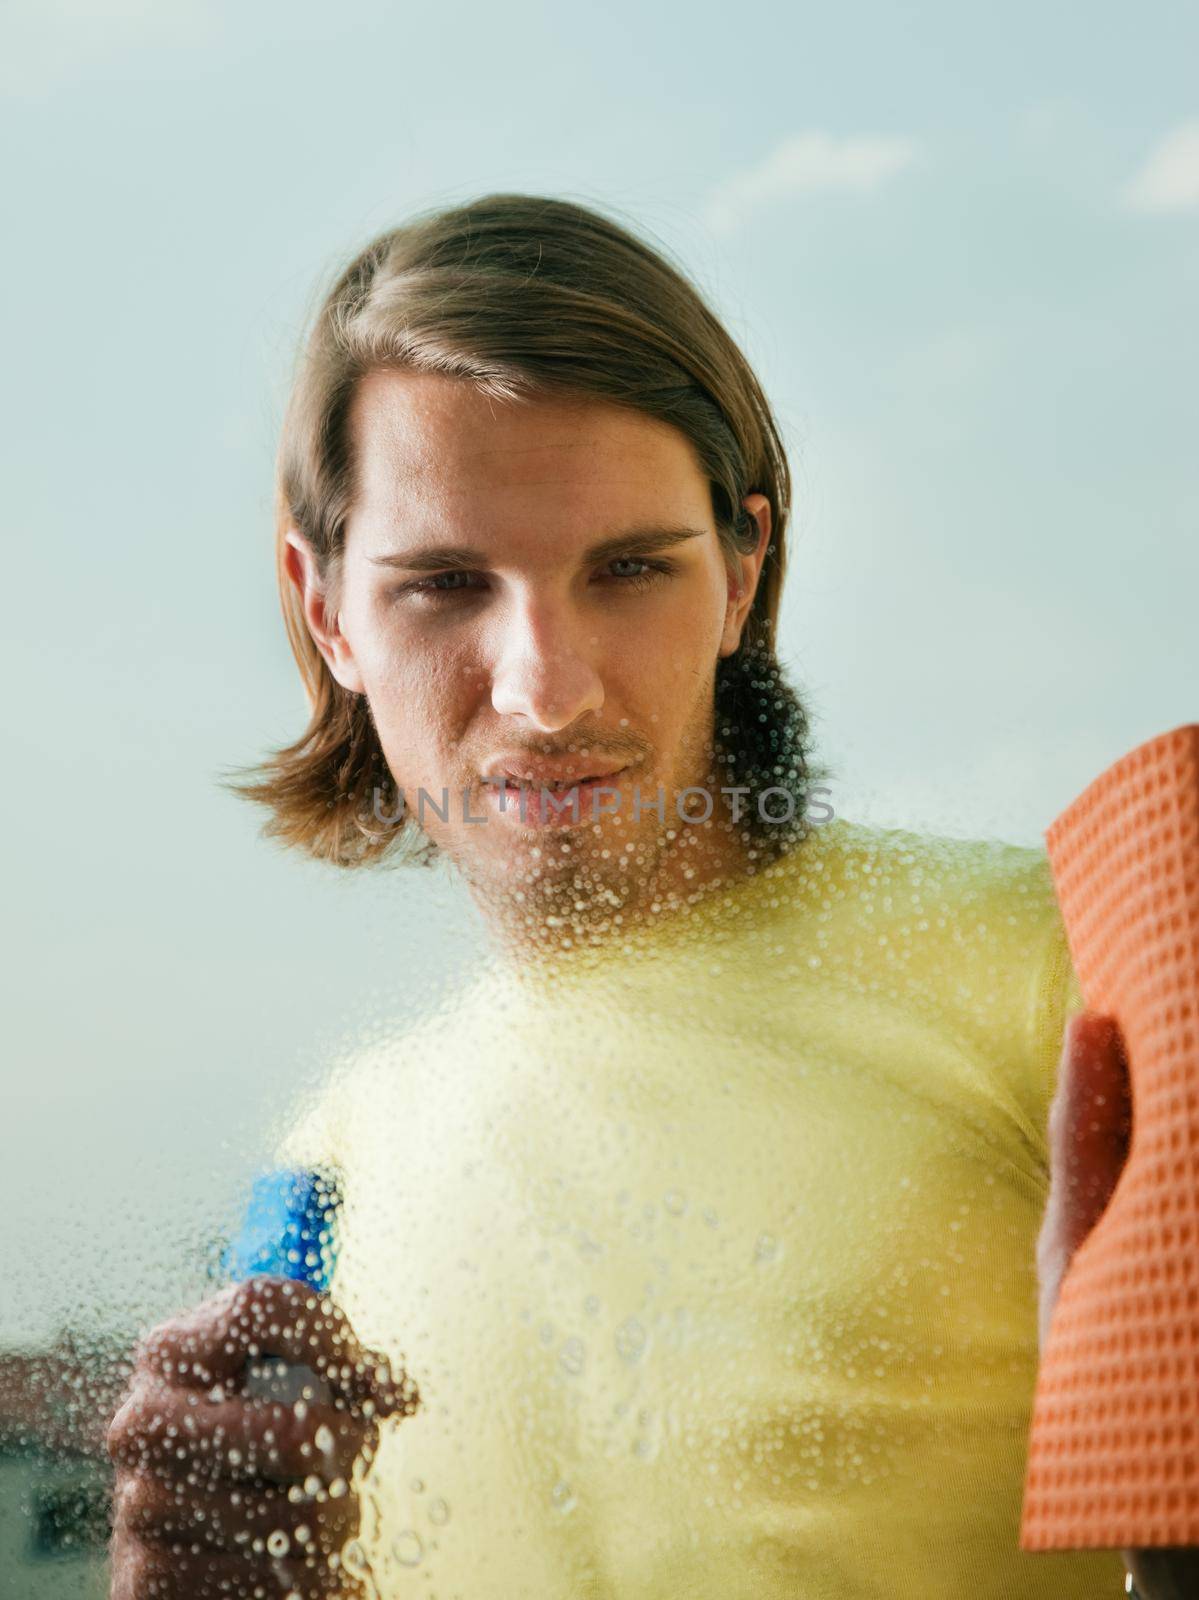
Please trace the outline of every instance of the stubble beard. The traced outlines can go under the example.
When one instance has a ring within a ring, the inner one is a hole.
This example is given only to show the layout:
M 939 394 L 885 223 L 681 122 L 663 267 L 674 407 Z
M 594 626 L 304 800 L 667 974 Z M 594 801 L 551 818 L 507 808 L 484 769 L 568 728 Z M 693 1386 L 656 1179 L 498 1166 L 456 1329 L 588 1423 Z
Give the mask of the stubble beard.
M 770 651 L 757 646 L 722 660 L 716 672 L 714 701 L 692 723 L 700 732 L 683 739 L 691 759 L 679 759 L 676 787 L 663 783 L 663 821 L 644 801 L 657 799 L 651 747 L 630 750 L 632 765 L 621 826 L 611 816 L 568 829 L 551 827 L 483 843 L 477 825 L 453 837 L 416 828 L 423 841 L 410 858 L 429 864 L 439 854 L 470 891 L 490 931 L 511 934 L 527 943 L 600 942 L 660 904 L 664 909 L 757 870 L 806 836 L 807 826 L 761 828 L 750 813 L 756 792 L 785 785 L 802 815 L 815 778 L 828 776 L 828 769 L 813 763 L 807 708 Z M 714 821 L 702 825 L 680 821 L 673 806 L 676 793 L 707 784 L 714 799 Z M 744 799 L 741 816 L 725 803 L 732 784 Z M 462 772 L 475 810 L 480 800 L 472 772 Z M 634 819 L 631 790 L 639 786 L 643 799 L 640 818 Z M 708 776 L 682 781 L 682 771 L 702 772 Z M 491 828 L 506 826 L 492 817 Z
M 743 835 L 720 806 L 714 750 L 710 738 L 691 745 L 682 769 L 692 775 L 685 778 L 640 780 L 641 816 L 634 818 L 632 781 L 622 791 L 622 811 L 581 827 L 543 829 L 511 841 L 511 850 L 485 861 L 459 859 L 459 868 L 485 920 L 502 940 L 545 949 L 602 944 L 661 910 L 671 910 L 714 877 L 742 870 Z M 679 819 L 675 796 L 688 787 L 705 789 L 716 798 L 711 823 L 689 823 Z M 663 818 L 659 819 L 656 807 L 660 787 Z
M 612 816 L 569 828 L 547 827 L 511 840 L 509 849 L 485 862 L 459 859 L 464 879 L 485 918 L 502 937 L 545 946 L 593 942 L 614 934 L 650 900 L 669 847 L 670 814 L 663 806 L 667 821 L 660 823 L 655 812 L 643 813 L 635 825 Z

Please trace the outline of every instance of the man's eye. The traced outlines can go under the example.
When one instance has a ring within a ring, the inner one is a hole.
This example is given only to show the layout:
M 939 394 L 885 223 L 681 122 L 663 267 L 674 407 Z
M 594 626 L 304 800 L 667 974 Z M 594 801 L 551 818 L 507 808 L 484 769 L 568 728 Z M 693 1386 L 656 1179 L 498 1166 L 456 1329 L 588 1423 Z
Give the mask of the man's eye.
M 415 595 L 435 601 L 450 595 L 467 593 L 486 587 L 483 575 L 464 569 L 452 569 L 405 583 L 398 592 L 402 595 Z M 629 556 L 612 559 L 602 571 L 601 577 L 616 581 L 623 587 L 641 588 L 649 585 L 673 571 L 675 566 L 669 562 Z
M 415 580 L 403 586 L 401 593 L 437 597 L 465 590 L 474 586 L 479 575 L 463 569 L 455 569 L 433 575 L 427 578 Z
M 612 560 L 605 570 L 606 574 L 624 583 L 637 587 L 649 584 L 673 571 L 672 563 L 633 557 L 623 557 Z

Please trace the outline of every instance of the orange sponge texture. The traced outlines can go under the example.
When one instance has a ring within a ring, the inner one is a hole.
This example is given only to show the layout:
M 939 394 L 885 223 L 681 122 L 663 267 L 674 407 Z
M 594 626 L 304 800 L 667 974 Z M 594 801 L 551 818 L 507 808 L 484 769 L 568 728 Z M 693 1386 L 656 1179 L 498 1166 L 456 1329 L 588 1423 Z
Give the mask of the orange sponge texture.
M 1089 1010 L 1115 1017 L 1127 1044 L 1134 1122 L 1128 1159 L 1103 1214 L 1070 1263 L 1042 1353 L 1029 1440 L 1020 1542 L 1021 1549 L 1087 1549 L 1199 1544 L 1199 725 L 1185 725 L 1140 745 L 1102 774 L 1056 819 L 1044 836 L 1079 986 Z

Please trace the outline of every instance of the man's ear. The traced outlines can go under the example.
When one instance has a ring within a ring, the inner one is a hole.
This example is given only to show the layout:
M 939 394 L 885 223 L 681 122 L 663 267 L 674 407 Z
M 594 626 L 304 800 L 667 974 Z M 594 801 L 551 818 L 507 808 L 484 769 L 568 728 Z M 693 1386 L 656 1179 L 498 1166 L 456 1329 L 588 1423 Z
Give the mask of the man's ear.
M 284 567 L 288 577 L 297 590 L 306 624 L 315 644 L 337 682 L 352 692 L 365 694 L 365 688 L 349 642 L 341 631 L 337 612 L 330 613 L 316 558 L 306 539 L 294 528 L 285 535 Z
M 738 649 L 745 623 L 750 611 L 769 544 L 772 524 L 770 502 L 763 494 L 755 493 L 745 497 L 742 504 L 757 523 L 759 535 L 756 547 L 751 553 L 734 556 L 728 583 L 728 595 L 724 627 L 719 654 L 722 658 L 731 655 Z

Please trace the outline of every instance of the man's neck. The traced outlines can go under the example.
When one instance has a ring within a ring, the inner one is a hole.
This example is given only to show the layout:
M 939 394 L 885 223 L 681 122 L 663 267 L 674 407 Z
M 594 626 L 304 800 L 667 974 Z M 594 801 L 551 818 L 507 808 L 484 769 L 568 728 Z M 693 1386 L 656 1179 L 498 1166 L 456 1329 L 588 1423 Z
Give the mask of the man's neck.
M 705 899 L 747 878 L 769 860 L 773 853 L 762 841 L 725 821 L 683 826 L 662 834 L 620 870 L 589 871 L 584 862 L 573 872 L 513 879 L 501 884 L 467 882 L 494 943 L 507 953 L 531 960 L 586 948 L 601 949 Z

